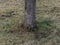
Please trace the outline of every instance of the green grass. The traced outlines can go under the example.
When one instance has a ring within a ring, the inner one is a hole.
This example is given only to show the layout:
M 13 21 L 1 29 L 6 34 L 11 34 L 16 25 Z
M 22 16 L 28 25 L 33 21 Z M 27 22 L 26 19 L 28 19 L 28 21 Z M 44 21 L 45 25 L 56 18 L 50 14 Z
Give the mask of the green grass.
M 59 17 L 60 12 L 59 9 L 60 11 L 59 4 L 60 4 L 58 0 L 57 1 L 53 0 L 49 1 L 51 0 L 37 0 L 36 8 L 37 6 L 36 11 L 36 18 L 37 22 L 35 23 L 37 23 L 39 36 L 41 36 L 42 33 L 42 37 L 44 35 L 48 35 L 48 36 L 41 38 L 40 41 L 33 39 L 35 38 L 34 33 L 28 32 L 24 32 L 23 34 L 23 30 L 21 34 L 20 32 L 18 31 L 23 29 L 20 29 L 19 24 L 20 26 L 23 21 L 24 17 L 24 0 L 6 0 L 4 1 L 5 0 L 0 1 L 0 2 L 1 2 L 0 5 L 1 8 L 0 9 L 1 10 L 0 13 L 0 45 L 41 45 L 39 44 L 44 45 L 60 45 L 59 43 L 60 39 L 60 23 L 59 18 L 60 20 L 60 15 Z M 15 33 L 11 32 L 14 31 L 15 31 Z

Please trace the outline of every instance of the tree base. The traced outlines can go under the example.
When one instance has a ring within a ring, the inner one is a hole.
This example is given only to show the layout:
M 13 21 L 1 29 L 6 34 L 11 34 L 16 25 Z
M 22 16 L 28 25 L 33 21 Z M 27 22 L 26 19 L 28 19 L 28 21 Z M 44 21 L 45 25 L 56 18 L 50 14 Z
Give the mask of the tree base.
M 26 31 L 27 30 L 29 32 L 36 32 L 38 28 L 37 29 L 37 25 L 36 25 L 33 27 L 24 25 L 23 23 L 21 26 L 21 28 L 22 28 Z

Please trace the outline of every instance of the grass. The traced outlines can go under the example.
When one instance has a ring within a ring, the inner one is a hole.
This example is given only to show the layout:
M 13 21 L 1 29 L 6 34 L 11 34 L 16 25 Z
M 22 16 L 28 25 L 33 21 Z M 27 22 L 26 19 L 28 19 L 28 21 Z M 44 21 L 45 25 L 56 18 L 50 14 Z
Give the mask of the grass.
M 20 30 L 21 32 L 22 28 L 21 30 L 19 26 L 23 21 L 24 17 L 24 1 L 22 0 L 4 0 L 6 1 L 3 0 L 1 1 L 0 2 L 1 2 L 0 5 L 0 11 L 1 9 L 0 14 L 0 45 L 60 45 L 60 41 L 59 43 L 60 39 L 60 20 L 59 22 L 60 16 L 59 17 L 60 12 L 59 9 L 60 11 L 59 4 L 60 4 L 59 1 L 51 0 L 52 1 L 46 0 L 37 0 L 37 2 L 36 6 L 37 4 L 36 8 L 37 6 L 36 13 L 36 18 L 37 22 L 36 22 L 39 29 L 38 30 L 38 36 L 40 36 L 42 37 L 39 37 L 39 41 L 37 40 L 35 40 L 35 36 L 34 33 L 30 32 L 24 32 L 23 34 L 23 30 L 21 34 L 19 31 Z M 15 33 L 11 32 L 14 31 L 15 31 Z

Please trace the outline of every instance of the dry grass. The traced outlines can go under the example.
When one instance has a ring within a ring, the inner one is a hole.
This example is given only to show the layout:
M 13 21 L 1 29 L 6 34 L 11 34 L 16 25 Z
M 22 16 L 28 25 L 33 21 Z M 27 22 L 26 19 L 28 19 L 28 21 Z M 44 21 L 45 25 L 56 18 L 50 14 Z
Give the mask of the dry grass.
M 21 31 L 23 29 L 20 29 L 19 25 L 22 23 L 24 18 L 23 19 L 24 11 L 24 0 L 0 0 L 0 11 L 1 9 L 0 14 L 0 45 L 60 45 L 60 1 L 58 0 L 37 0 L 37 5 L 36 3 L 37 7 L 36 12 L 36 18 L 38 19 L 36 19 L 38 22 L 38 24 L 37 24 L 39 28 L 38 35 L 39 33 L 38 37 L 39 35 L 39 39 L 37 40 L 35 40 L 35 36 L 34 33 L 28 32 L 26 32 L 22 34 L 18 31 Z M 17 32 L 15 33 L 13 33 L 12 30 L 15 31 Z M 52 19 L 53 23 L 50 23 Z M 51 25 L 53 26 L 48 26 Z M 55 26 L 57 27 L 54 27 Z

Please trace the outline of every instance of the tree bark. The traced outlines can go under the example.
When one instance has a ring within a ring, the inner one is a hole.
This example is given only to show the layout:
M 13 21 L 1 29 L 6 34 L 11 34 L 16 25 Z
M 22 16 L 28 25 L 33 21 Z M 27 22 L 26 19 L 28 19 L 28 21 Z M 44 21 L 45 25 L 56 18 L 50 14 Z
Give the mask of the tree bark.
M 25 9 L 24 22 L 24 26 L 29 28 L 33 28 L 37 25 L 35 23 L 36 19 L 35 21 L 36 16 L 35 18 L 36 8 L 36 0 L 25 0 Z

